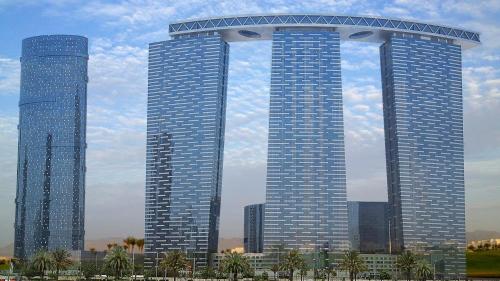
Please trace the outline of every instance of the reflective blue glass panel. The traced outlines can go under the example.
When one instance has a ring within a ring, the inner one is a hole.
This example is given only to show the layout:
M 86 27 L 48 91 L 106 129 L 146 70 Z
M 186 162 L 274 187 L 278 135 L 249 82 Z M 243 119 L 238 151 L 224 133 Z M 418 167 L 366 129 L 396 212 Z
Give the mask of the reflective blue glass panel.
M 340 250 L 348 248 L 346 186 L 342 101 L 339 38 L 339 34 L 335 32 L 299 30 L 289 29 L 273 33 L 269 129 L 264 242 L 265 250 L 282 245 L 289 249 L 315 250 L 325 248 Z
M 15 226 L 15 256 L 19 258 L 28 258 L 41 249 L 53 250 L 61 247 L 77 254 L 84 248 L 84 191 L 85 169 L 87 81 L 88 42 L 86 38 L 78 36 L 55 35 L 26 38 L 22 43 L 21 76 L 18 157 L 18 167 Z
M 204 36 L 200 35 L 149 44 L 147 134 L 146 179 L 145 236 L 145 265 L 149 267 L 154 266 L 157 252 L 162 258 L 162 253 L 176 249 L 185 252 L 199 264 L 207 264 L 207 253 L 213 253 L 217 251 L 220 205 L 226 98 L 228 52 L 230 47 L 217 35 Z

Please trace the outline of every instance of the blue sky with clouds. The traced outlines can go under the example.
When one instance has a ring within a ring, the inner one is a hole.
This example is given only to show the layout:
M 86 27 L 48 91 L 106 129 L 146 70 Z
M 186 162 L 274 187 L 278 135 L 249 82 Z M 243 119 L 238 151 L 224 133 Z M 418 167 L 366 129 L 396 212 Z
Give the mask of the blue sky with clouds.
M 88 37 L 90 44 L 88 103 L 86 218 L 87 239 L 131 235 L 141 236 L 143 232 L 145 157 L 145 133 L 147 82 L 147 43 L 168 39 L 168 23 L 180 19 L 239 14 L 303 12 L 380 16 L 411 19 L 466 28 L 480 32 L 483 45 L 463 53 L 463 77 L 465 124 L 467 230 L 500 230 L 500 139 L 500 1 L 408 0 L 381 1 L 365 0 L 338 0 L 292 1 L 278 0 L 202 1 L 186 0 L 178 1 L 139 0 L 119 1 L 89 0 L 0 0 L 0 246 L 12 242 L 16 175 L 18 106 L 21 39 L 42 34 L 80 34 Z M 242 236 L 242 205 L 264 201 L 271 48 L 270 42 L 232 43 L 230 58 L 221 224 L 221 237 Z M 341 45 L 346 144 L 348 197 L 354 200 L 387 200 L 378 45 L 346 42 Z

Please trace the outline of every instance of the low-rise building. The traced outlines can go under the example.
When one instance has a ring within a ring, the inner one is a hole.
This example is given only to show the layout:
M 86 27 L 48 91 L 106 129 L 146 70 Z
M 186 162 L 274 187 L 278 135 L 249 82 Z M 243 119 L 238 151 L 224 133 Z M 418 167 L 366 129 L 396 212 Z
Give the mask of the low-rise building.
M 253 269 L 256 274 L 260 274 L 265 271 L 269 271 L 268 267 L 265 261 L 265 255 L 262 253 L 246 253 L 242 255 L 249 259 L 250 264 L 252 269 Z M 219 253 L 215 254 L 212 254 L 211 259 L 211 263 L 213 267 L 217 269 L 221 267 L 222 261 L 226 255 L 226 253 Z

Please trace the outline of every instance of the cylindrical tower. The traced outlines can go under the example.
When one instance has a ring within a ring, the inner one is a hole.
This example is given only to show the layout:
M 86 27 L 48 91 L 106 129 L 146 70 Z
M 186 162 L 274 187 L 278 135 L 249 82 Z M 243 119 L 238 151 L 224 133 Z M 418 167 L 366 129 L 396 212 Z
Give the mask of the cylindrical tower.
M 15 256 L 23 259 L 28 258 L 40 249 L 51 249 L 64 248 L 78 255 L 84 246 L 84 206 L 86 125 L 88 40 L 84 37 L 69 35 L 45 35 L 24 39 L 22 43 L 20 99 L 19 106 L 18 174 L 17 183 L 15 229 Z

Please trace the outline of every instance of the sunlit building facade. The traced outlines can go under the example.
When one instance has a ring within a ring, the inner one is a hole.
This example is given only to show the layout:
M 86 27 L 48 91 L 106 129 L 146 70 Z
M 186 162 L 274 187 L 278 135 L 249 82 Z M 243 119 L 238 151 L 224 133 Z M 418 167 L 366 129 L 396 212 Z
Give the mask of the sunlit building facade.
M 154 266 L 166 251 L 179 250 L 189 254 L 189 258 L 201 265 L 206 264 L 209 258 L 208 253 L 217 253 L 224 136 L 228 57 L 229 45 L 222 40 L 220 35 L 211 33 L 150 44 L 149 58 L 146 181 L 145 240 L 145 266 Z
M 189 20 L 169 24 L 170 40 L 150 45 L 149 68 L 146 195 L 146 265 L 153 266 L 154 256 L 166 249 L 179 249 L 194 254 L 195 259 L 205 261 L 217 246 L 227 77 L 228 42 L 272 40 L 272 48 L 269 131 L 264 233 L 264 252 L 277 248 L 329 253 L 349 248 L 344 138 L 342 99 L 340 42 L 349 40 L 380 44 L 389 203 L 388 212 L 388 247 L 390 252 L 397 253 L 407 249 L 433 251 L 431 260 L 442 277 L 463 277 L 465 273 L 464 260 L 465 241 L 463 157 L 463 121 L 461 75 L 461 51 L 480 45 L 479 33 L 461 29 L 411 21 L 372 17 L 301 14 L 239 16 Z
M 273 35 L 268 151 L 264 240 L 264 246 L 266 250 L 283 245 L 285 249 L 319 250 L 325 248 L 329 249 L 344 250 L 348 248 L 347 225 L 347 211 L 343 122 L 340 59 L 340 35 L 329 30 L 313 29 L 291 29 L 276 30 Z
M 430 38 L 424 36 L 407 34 L 394 34 L 380 47 L 383 91 L 383 99 L 389 203 L 391 210 L 391 227 L 392 249 L 397 252 L 406 249 L 417 251 L 433 251 L 442 252 L 442 249 L 454 249 L 443 254 L 444 262 L 438 263 L 437 272 L 449 276 L 457 274 L 464 278 L 465 268 L 465 208 L 463 118 L 461 56 L 461 46 L 448 39 Z
M 84 247 L 84 216 L 86 128 L 88 43 L 86 38 L 80 36 L 60 35 L 29 37 L 22 42 L 20 101 L 19 106 L 19 128 L 16 206 L 14 256 L 25 260 L 41 249 L 52 250 L 60 248 L 68 250 L 77 256 Z

